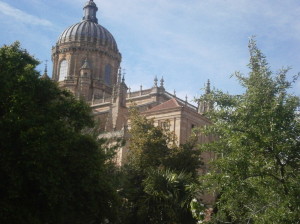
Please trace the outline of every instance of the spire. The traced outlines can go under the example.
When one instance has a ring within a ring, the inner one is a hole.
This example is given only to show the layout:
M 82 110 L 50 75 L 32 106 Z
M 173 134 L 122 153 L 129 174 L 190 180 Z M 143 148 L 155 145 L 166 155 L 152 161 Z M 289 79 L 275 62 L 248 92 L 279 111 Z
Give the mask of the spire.
M 157 83 L 158 81 L 157 76 L 155 76 L 154 83 L 154 87 L 157 87 Z
M 48 60 L 47 59 L 45 65 L 45 69 L 44 73 L 47 74 L 48 74 L 48 69 L 47 68 L 48 64 Z
M 139 93 L 141 97 L 143 88 L 142 83 L 140 86 L 140 93 Z
M 83 9 L 84 11 L 84 13 L 83 20 L 88 21 L 95 22 L 93 23 L 98 23 L 98 20 L 96 16 L 96 11 L 97 13 L 98 9 L 96 5 L 93 0 L 89 0 L 85 5 Z
M 120 67 L 118 72 L 118 76 L 117 81 L 118 84 L 121 83 L 122 71 L 121 67 Z
M 45 66 L 44 73 L 41 77 L 41 78 L 46 79 L 50 79 L 47 72 L 47 64 L 48 60 L 45 61 Z
M 209 94 L 211 91 L 210 84 L 210 80 L 208 79 L 205 91 L 206 94 Z
M 162 77 L 160 81 L 160 87 L 164 87 L 164 78 Z
M 214 106 L 214 104 L 212 100 L 208 98 L 206 98 L 204 97 L 211 93 L 210 80 L 208 80 L 205 88 L 205 94 L 200 99 L 198 102 L 198 113 L 203 114 L 204 114 L 212 110 L 213 110 Z
M 123 70 L 122 83 L 124 84 L 125 83 L 125 79 L 126 71 L 124 68 Z
M 47 74 L 47 64 L 48 60 L 45 61 L 45 65 L 44 74 L 48 75 Z

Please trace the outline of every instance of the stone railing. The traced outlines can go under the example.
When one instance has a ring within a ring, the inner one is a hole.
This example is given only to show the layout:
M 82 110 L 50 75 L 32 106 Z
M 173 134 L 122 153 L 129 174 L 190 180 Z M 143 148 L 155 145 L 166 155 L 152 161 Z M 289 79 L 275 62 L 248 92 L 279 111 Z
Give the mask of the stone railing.
M 153 89 L 147 89 L 145 90 L 130 92 L 127 93 L 128 98 L 136 97 L 150 94 L 152 90 Z
M 94 98 L 92 101 L 92 105 L 100 104 L 107 103 L 112 103 L 112 98 L 110 97 L 106 97 L 108 98 Z

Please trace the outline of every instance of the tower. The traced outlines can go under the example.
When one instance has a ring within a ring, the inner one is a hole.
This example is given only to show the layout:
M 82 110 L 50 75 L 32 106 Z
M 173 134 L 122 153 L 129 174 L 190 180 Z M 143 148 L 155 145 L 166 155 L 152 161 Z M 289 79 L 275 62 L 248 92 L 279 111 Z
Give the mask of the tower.
M 213 109 L 213 102 L 210 100 L 204 99 L 206 100 L 202 99 L 198 101 L 198 113 L 203 114 L 207 113 L 208 112 Z M 205 94 L 203 96 L 204 98 L 208 96 L 211 92 L 210 84 L 210 80 L 208 80 L 206 86 L 205 90 Z
M 106 97 L 112 95 L 113 90 L 113 86 L 117 84 L 118 75 L 118 71 L 121 61 L 121 56 L 114 38 L 110 32 L 98 23 L 97 14 L 98 9 L 93 0 L 89 0 L 83 7 L 83 12 L 84 10 L 82 21 L 69 27 L 60 35 L 56 44 L 52 49 L 53 73 L 52 78 L 58 82 L 61 87 L 68 89 L 76 95 L 82 97 L 88 102 L 94 99 L 101 98 L 105 95 Z
M 98 9 L 93 0 L 89 0 L 83 7 L 83 16 L 82 21 L 69 27 L 62 32 L 52 50 L 53 72 L 52 78 L 63 88 L 70 90 L 76 97 L 80 97 L 90 104 L 93 116 L 95 120 L 99 121 L 99 138 L 111 139 L 116 138 L 121 138 L 128 140 L 129 136 L 128 131 L 130 129 L 129 112 L 129 107 L 136 106 L 140 113 L 147 118 L 152 119 L 155 125 L 162 126 L 167 123 L 169 130 L 173 132 L 178 138 L 177 144 L 182 144 L 187 141 L 194 127 L 199 127 L 209 124 L 209 120 L 202 115 L 211 107 L 209 102 L 203 101 L 198 108 L 191 104 L 177 97 L 175 93 L 169 93 L 165 88 L 164 79 L 159 80 L 155 76 L 154 85 L 150 88 L 143 89 L 141 84 L 140 90 L 132 91 L 126 86 L 124 75 L 120 67 L 121 59 L 121 55 L 118 49 L 116 41 L 110 32 L 98 23 L 97 13 Z M 116 157 L 116 163 L 120 165 L 126 163 L 126 160 L 128 148 L 125 146 L 118 149 Z M 205 136 L 201 136 L 201 142 L 208 142 Z M 210 85 L 208 82 L 206 94 L 210 93 Z

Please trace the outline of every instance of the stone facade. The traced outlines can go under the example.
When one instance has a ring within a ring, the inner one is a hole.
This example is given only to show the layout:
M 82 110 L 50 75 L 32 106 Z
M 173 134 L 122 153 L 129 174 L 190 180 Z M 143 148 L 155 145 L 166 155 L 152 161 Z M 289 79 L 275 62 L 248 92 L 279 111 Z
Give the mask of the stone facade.
M 116 43 L 113 37 L 105 28 L 98 24 L 96 13 L 98 9 L 94 2 L 89 0 L 84 7 L 84 16 L 82 21 L 71 26 L 64 31 L 55 45 L 52 49 L 53 73 L 52 77 L 63 88 L 69 89 L 75 96 L 84 98 L 91 106 L 95 119 L 100 121 L 100 125 L 103 134 L 99 137 L 119 137 L 128 138 L 128 108 L 134 104 L 145 117 L 154 119 L 155 125 L 167 126 L 177 137 L 177 144 L 181 144 L 185 143 L 190 135 L 193 128 L 207 125 L 211 122 L 202 114 L 211 108 L 211 104 L 204 102 L 200 102 L 198 108 L 184 100 L 179 98 L 165 90 L 163 77 L 158 85 L 158 80 L 155 76 L 153 88 L 141 89 L 132 92 L 127 88 L 124 77 L 122 77 L 120 66 L 121 60 L 121 56 Z M 126 162 L 127 146 L 119 149 L 116 161 L 120 166 Z M 199 142 L 207 142 L 211 140 L 206 137 L 200 136 Z M 208 154 L 203 154 L 204 160 L 210 160 L 212 155 Z M 209 83 L 206 90 L 209 94 Z
M 125 83 L 118 84 L 113 96 L 109 98 L 98 100 L 91 102 L 91 106 L 93 110 L 95 118 L 100 120 L 104 132 L 109 133 L 118 132 L 123 129 L 124 137 L 129 127 L 130 130 L 130 123 L 128 123 L 128 108 L 133 105 L 135 105 L 144 117 L 154 120 L 154 124 L 160 126 L 167 125 L 170 131 L 173 131 L 177 138 L 177 144 L 182 144 L 187 141 L 193 128 L 211 124 L 208 119 L 198 112 L 198 108 L 187 102 L 165 91 L 164 86 L 157 87 L 155 86 L 149 89 L 136 91 L 137 92 L 125 92 L 126 87 Z M 127 149 L 125 147 L 118 152 L 118 161 L 121 166 L 126 160 Z M 199 136 L 199 141 L 203 143 L 211 140 L 204 136 Z M 108 136 L 106 134 L 102 136 Z

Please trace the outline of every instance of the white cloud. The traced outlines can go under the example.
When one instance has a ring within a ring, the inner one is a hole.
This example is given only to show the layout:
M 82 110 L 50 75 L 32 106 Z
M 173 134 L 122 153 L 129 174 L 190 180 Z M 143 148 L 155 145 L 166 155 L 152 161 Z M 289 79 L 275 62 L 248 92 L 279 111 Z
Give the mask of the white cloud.
M 208 78 L 214 87 L 238 92 L 237 83 L 228 77 L 236 70 L 245 71 L 248 60 L 247 42 L 249 36 L 256 35 L 259 46 L 266 55 L 271 67 L 289 65 L 300 71 L 299 63 L 300 57 L 298 53 L 300 36 L 300 23 L 297 19 L 300 12 L 300 5 L 298 0 L 193 0 L 94 0 L 99 9 L 98 14 L 99 23 L 107 28 L 115 37 L 123 57 L 122 67 L 127 69 L 126 82 L 133 90 L 138 90 L 143 83 L 143 88 L 150 88 L 153 84 L 153 79 L 156 74 L 159 78 L 163 75 L 166 81 L 164 87 L 178 90 L 178 96 L 185 98 L 186 93 L 190 98 L 198 92 Z M 29 43 L 32 39 L 42 39 L 42 35 L 48 37 L 44 45 L 55 42 L 58 35 L 68 26 L 80 20 L 82 7 L 87 0 L 19 0 L 24 4 L 19 9 L 13 8 L 8 0 L 0 0 L 0 22 L 9 28 L 4 28 L 6 36 L 27 38 Z M 21 22 L 5 21 L 4 17 L 12 16 Z M 30 13 L 25 9 L 28 5 L 32 6 Z M 31 26 L 25 26 L 29 24 L 41 25 L 45 27 Z M 35 33 L 31 38 L 30 32 Z M 43 54 L 49 54 L 49 50 Z
M 33 15 L 31 15 L 25 12 L 13 7 L 6 3 L 0 1 L 0 13 L 14 18 L 20 22 L 29 24 L 33 25 L 48 26 L 52 26 L 52 24 L 50 21 L 43 19 L 37 17 Z
M 258 43 L 270 58 L 280 57 L 278 53 L 278 47 L 285 42 L 300 40 L 300 23 L 295 19 L 300 13 L 300 5 L 294 0 L 283 1 L 277 0 L 208 0 L 204 1 L 192 0 L 187 1 L 175 0 L 120 0 L 102 1 L 97 2 L 100 12 L 100 24 L 101 17 L 112 25 L 122 29 L 120 33 L 124 32 L 128 33 L 119 44 L 124 56 L 130 61 L 129 52 L 137 52 L 139 60 L 134 63 L 127 63 L 141 68 L 140 77 L 147 73 L 146 68 L 152 68 L 154 72 L 169 73 L 169 79 L 176 85 L 175 79 L 181 79 L 183 73 L 187 82 L 194 86 L 195 79 L 205 79 L 196 82 L 202 83 L 210 76 L 223 84 L 235 70 L 247 70 L 248 57 L 247 46 L 248 36 L 257 35 Z M 226 83 L 233 84 L 232 79 Z M 116 9 L 117 4 L 123 6 Z

